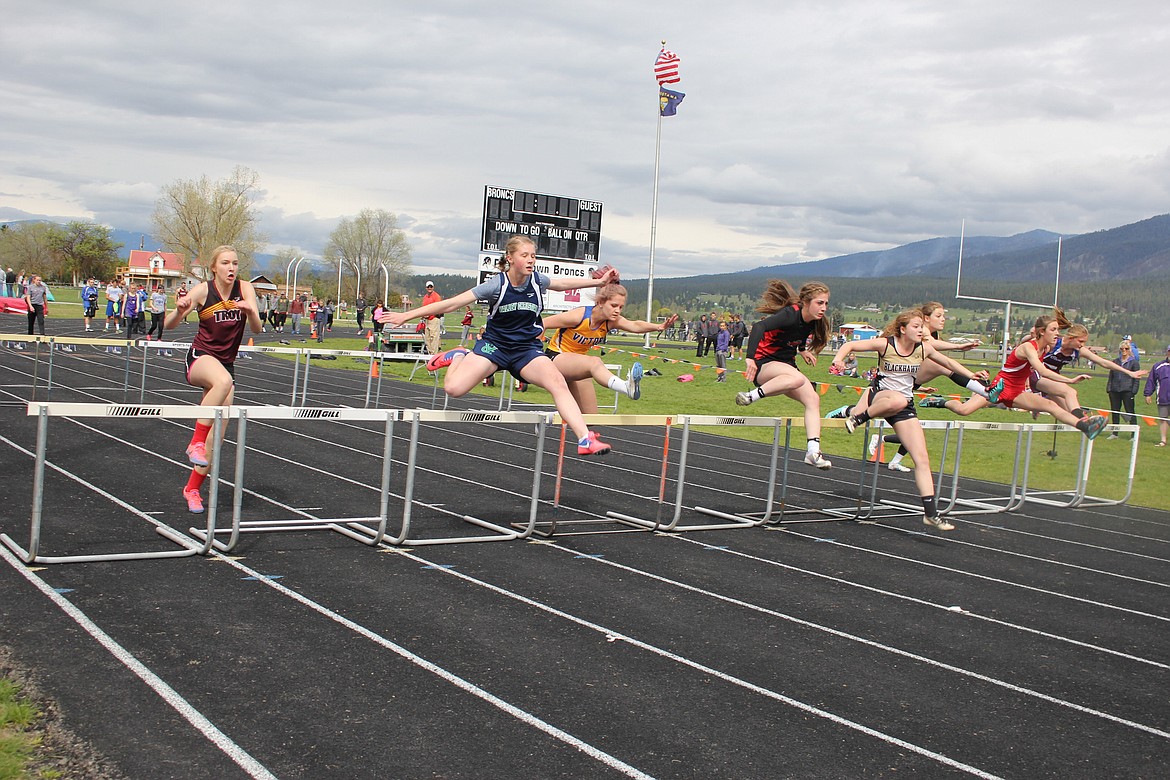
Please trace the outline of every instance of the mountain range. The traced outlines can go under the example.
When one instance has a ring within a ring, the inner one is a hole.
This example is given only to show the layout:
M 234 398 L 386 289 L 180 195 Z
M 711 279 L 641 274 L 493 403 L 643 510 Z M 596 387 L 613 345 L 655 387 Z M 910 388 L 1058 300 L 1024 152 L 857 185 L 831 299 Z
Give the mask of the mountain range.
M 1080 235 L 1066 236 L 1043 230 L 1035 230 L 1007 237 L 967 237 L 962 241 L 963 277 L 1004 281 L 1052 283 L 1055 279 L 1059 244 L 1060 278 L 1061 283 L 1136 279 L 1170 275 L 1170 213 L 1123 226 Z M 740 273 L 747 275 L 804 279 L 814 278 L 920 276 L 956 278 L 961 239 L 950 237 L 930 239 L 880 251 L 856 253 L 805 263 L 761 267 Z

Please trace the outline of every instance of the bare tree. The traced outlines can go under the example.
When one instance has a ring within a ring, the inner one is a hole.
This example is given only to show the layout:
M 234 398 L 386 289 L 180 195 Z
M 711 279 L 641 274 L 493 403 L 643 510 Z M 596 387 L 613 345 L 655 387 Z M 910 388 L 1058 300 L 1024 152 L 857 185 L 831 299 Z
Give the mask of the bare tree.
M 212 182 L 206 175 L 195 181 L 179 180 L 163 187 L 153 215 L 154 230 L 167 249 L 182 254 L 188 271 L 195 263 L 209 259 L 211 250 L 220 245 L 233 245 L 239 253 L 242 267 L 247 268 L 255 254 L 261 249 L 266 239 L 258 230 L 258 216 L 254 201 L 259 192 L 259 175 L 245 166 L 237 166 L 226 178 Z
M 19 272 L 38 273 L 48 279 L 58 279 L 62 271 L 63 259 L 58 247 L 58 240 L 63 232 L 60 225 L 37 221 L 29 221 L 5 226 L 6 229 L 0 232 L 0 263 L 15 269 Z
M 353 219 L 343 218 L 330 236 L 330 240 L 324 251 L 324 260 L 334 267 L 340 261 L 352 277 L 347 283 L 351 286 L 355 285 L 360 272 L 362 292 L 377 292 L 369 299 L 380 299 L 384 287 L 380 280 L 384 263 L 390 287 L 411 271 L 411 249 L 403 231 L 399 229 L 396 215 L 384 210 L 364 209 Z

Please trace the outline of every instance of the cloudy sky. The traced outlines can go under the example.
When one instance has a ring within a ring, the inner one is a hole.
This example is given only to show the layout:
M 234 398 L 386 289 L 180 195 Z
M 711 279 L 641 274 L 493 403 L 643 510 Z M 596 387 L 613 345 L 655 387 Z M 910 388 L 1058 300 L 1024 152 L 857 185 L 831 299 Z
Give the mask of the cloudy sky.
M 477 259 L 485 184 L 603 201 L 602 256 L 630 277 L 645 276 L 651 238 L 657 97 L 651 66 L 663 38 L 682 59 L 684 101 L 677 116 L 663 121 L 655 265 L 658 276 L 677 276 L 815 259 L 945 235 L 1006 235 L 1037 228 L 1075 234 L 1121 225 L 1170 211 L 1170 91 L 1170 5 L 1163 0 L 979 0 L 896 0 L 592 2 L 340 0 L 202 0 L 177 9 L 149 0 L 41 1 L 8 6 L 0 32 L 0 218 L 86 218 L 128 230 L 147 231 L 160 186 L 180 179 L 223 178 L 238 164 L 255 170 L 262 180 L 262 228 L 274 245 L 319 255 L 338 220 L 368 207 L 397 213 L 412 243 L 417 272 L 471 271 Z

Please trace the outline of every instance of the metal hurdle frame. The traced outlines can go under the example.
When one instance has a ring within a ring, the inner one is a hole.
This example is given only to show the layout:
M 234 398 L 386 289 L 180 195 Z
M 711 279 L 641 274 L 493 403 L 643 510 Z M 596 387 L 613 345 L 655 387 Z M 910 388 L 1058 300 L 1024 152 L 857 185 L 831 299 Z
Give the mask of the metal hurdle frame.
M 394 547 L 435 546 L 433 545 L 523 540 L 533 535 L 537 525 L 545 435 L 552 418 L 552 413 L 419 410 L 403 410 L 401 419 L 411 421 L 411 431 L 408 455 L 402 521 L 398 532 L 392 536 L 385 533 L 384 523 L 377 532 L 358 523 L 351 525 L 351 529 L 375 540 L 370 544 L 381 544 Z M 527 522 L 507 527 L 467 514 L 459 515 L 463 521 L 491 531 L 491 535 L 422 538 L 410 538 L 412 511 L 420 427 L 421 422 L 442 423 L 473 422 L 478 423 L 531 424 L 536 426 L 537 439 Z
M 656 529 L 665 532 L 681 532 L 779 526 L 793 524 L 836 522 L 843 519 L 818 509 L 789 507 L 787 501 L 789 481 L 789 455 L 792 428 L 804 426 L 804 417 L 752 417 L 684 415 L 679 417 L 683 427 L 677 490 L 672 520 Z M 723 523 L 680 525 L 685 485 L 685 472 L 689 457 L 690 430 L 692 426 L 764 427 L 773 429 L 766 502 L 764 511 L 756 513 L 730 513 L 697 505 L 692 509 L 698 513 L 728 521 Z M 796 514 L 830 514 L 825 517 L 794 519 L 789 516 Z M 828 421 L 822 421 L 822 427 L 843 427 L 843 421 Z M 612 516 L 622 517 L 628 521 L 638 521 L 630 516 L 608 513 Z M 776 495 L 777 471 L 780 475 L 780 493 Z M 784 431 L 782 454 L 781 455 L 780 430 Z
M 44 487 L 44 475 L 47 462 L 48 424 L 49 417 L 94 417 L 194 419 L 211 417 L 213 421 L 212 436 L 219 442 L 230 407 L 200 407 L 171 405 L 135 406 L 120 404 L 105 404 L 29 402 L 27 415 L 37 417 L 37 431 L 29 546 L 24 549 L 7 534 L 0 534 L 0 541 L 27 564 L 82 563 L 186 557 L 208 554 L 212 546 L 208 543 L 198 544 L 167 526 L 155 526 L 156 532 L 180 546 L 179 550 L 125 552 L 80 555 L 47 556 L 41 554 Z M 207 531 L 209 535 L 215 524 L 220 465 L 220 446 L 212 449 L 209 477 L 213 479 L 209 491 L 209 507 L 207 513 Z
M 663 426 L 665 430 L 660 490 L 657 504 L 661 508 L 665 503 L 665 490 L 668 473 L 668 454 L 670 429 L 681 422 L 683 431 L 671 518 L 665 522 L 659 517 L 653 520 L 613 511 L 606 511 L 606 518 L 627 527 L 568 532 L 560 535 L 578 535 L 637 532 L 681 532 L 746 528 L 793 523 L 834 522 L 845 518 L 833 515 L 814 519 L 788 519 L 789 515 L 807 513 L 830 514 L 817 509 L 790 509 L 786 503 L 788 484 L 788 454 L 792 427 L 803 426 L 803 418 L 749 417 L 685 415 L 584 415 L 587 425 Z M 690 427 L 705 426 L 766 427 L 774 431 L 765 511 L 753 514 L 736 514 L 695 506 L 694 511 L 728 521 L 719 523 L 680 525 L 684 503 L 686 469 L 689 459 Z M 602 518 L 584 518 L 575 520 L 551 521 L 538 525 L 537 534 L 547 538 L 556 534 L 558 525 L 575 526 L 607 522 Z M 780 466 L 780 429 L 785 432 L 783 445 L 784 457 Z M 843 427 L 843 421 L 824 421 L 825 427 Z M 558 462 L 558 488 L 554 506 L 559 505 L 560 462 Z M 775 496 L 778 471 L 780 475 L 780 496 Z M 564 431 L 562 426 L 562 452 L 559 460 L 563 460 Z M 553 421 L 564 425 L 558 414 Z M 777 502 L 781 505 L 778 514 L 776 510 Z
M 370 546 L 379 544 L 387 528 L 392 447 L 394 423 L 402 414 L 397 410 L 250 406 L 232 406 L 229 413 L 238 420 L 231 526 L 221 529 L 210 521 L 207 529 L 189 528 L 188 533 L 221 553 L 230 553 L 235 549 L 242 534 L 330 530 Z M 242 520 L 242 511 L 248 422 L 250 420 L 298 420 L 368 422 L 385 422 L 379 512 L 378 516 L 353 518 L 298 518 L 275 520 Z M 365 523 L 373 521 L 379 523 L 372 536 L 354 531 L 357 526 L 366 531 Z M 216 537 L 227 534 L 227 542 L 222 542 Z

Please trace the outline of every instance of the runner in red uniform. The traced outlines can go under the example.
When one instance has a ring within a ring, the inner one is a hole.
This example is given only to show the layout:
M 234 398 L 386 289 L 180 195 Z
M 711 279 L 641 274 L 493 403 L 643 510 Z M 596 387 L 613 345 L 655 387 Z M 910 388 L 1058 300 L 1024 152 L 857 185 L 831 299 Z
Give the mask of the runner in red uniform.
M 994 403 L 1000 403 L 1008 407 L 1049 414 L 1061 422 L 1081 430 L 1089 439 L 1095 438 L 1106 425 L 1106 419 L 1098 416 L 1079 417 L 1048 398 L 1027 389 L 1032 370 L 1044 379 L 1065 384 L 1073 384 L 1089 379 L 1088 375 L 1066 377 L 1045 366 L 1040 356 L 1051 350 L 1063 328 L 1070 325 L 1059 309 L 1052 315 L 1043 315 L 1036 320 L 1031 337 L 1010 352 L 992 386 L 992 399 L 977 394 L 964 402 L 933 396 L 923 399 L 919 405 L 923 407 L 944 407 L 958 415 L 965 416 Z M 993 392 L 1002 380 L 1002 391 Z
M 175 328 L 194 307 L 199 313 L 199 330 L 186 357 L 188 383 L 203 390 L 201 406 L 226 406 L 232 403 L 234 392 L 233 374 L 235 361 L 246 325 L 255 333 L 260 333 L 262 326 L 252 283 L 238 279 L 239 261 L 235 248 L 221 245 L 213 251 L 209 268 L 210 281 L 195 286 L 188 295 L 177 301 L 176 307 L 166 318 L 164 328 Z M 206 450 L 206 441 L 213 420 L 200 418 L 196 423 L 194 435 L 186 451 L 193 468 L 183 494 L 192 513 L 204 512 L 200 489 L 208 471 L 209 460 Z

